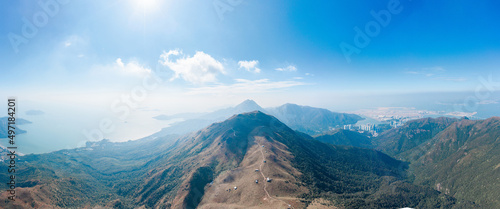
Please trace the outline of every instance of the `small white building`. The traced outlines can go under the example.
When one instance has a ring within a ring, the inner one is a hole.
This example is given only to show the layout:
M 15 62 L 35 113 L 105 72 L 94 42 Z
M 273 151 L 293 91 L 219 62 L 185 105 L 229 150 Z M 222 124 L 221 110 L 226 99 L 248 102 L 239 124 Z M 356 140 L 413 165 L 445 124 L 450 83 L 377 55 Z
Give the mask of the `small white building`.
M 272 178 L 271 180 L 268 176 L 266 181 L 269 182 L 273 181 L 272 180 Z

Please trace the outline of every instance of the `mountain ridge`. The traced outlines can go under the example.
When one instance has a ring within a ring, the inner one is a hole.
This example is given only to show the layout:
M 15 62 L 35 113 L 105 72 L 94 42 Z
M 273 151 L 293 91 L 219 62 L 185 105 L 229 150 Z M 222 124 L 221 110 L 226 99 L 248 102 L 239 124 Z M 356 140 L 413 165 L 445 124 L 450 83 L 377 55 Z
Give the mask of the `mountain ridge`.
M 372 140 L 369 135 L 360 133 L 356 131 L 353 131 L 341 129 L 337 129 L 337 130 L 323 134 L 312 136 L 317 140 L 326 143 L 336 145 L 341 145 L 358 147 L 365 148 L 373 148 Z

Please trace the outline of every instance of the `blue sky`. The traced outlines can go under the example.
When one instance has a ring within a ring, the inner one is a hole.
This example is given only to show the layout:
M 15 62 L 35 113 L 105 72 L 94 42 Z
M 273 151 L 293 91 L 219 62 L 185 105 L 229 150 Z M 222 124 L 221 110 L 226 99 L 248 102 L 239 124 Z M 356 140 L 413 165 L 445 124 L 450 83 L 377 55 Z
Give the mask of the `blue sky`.
M 0 86 L 0 95 L 14 95 L 33 101 L 83 104 L 108 106 L 121 95 L 129 93 L 158 67 L 167 72 L 158 88 L 148 90 L 144 105 L 168 107 L 172 112 L 206 110 L 236 103 L 250 97 L 267 107 L 288 102 L 327 107 L 338 100 L 349 97 L 349 102 L 361 102 L 365 96 L 436 92 L 474 92 L 481 84 L 479 77 L 492 77 L 494 81 L 499 81 L 500 33 L 500 3 L 494 0 L 475 2 L 468 1 L 392 0 L 364 1 L 284 1 L 217 0 L 201 1 L 188 0 L 178 1 L 142 0 L 107 1 L 45 0 L 35 1 L 1 1 L 0 12 L 5 15 L 0 21 L 0 63 L 2 71 Z M 372 32 L 369 43 L 347 59 L 340 46 L 343 42 L 355 47 L 356 27 L 366 34 L 366 26 L 374 23 L 378 24 L 378 29 Z M 383 27 L 371 13 L 379 14 L 389 10 L 390 18 Z M 26 24 L 23 18 L 32 24 L 38 22 L 37 31 L 24 36 L 22 31 Z M 26 42 L 12 44 L 13 34 Z M 398 11 L 391 14 L 389 7 Z M 50 5 L 45 11 L 43 4 Z

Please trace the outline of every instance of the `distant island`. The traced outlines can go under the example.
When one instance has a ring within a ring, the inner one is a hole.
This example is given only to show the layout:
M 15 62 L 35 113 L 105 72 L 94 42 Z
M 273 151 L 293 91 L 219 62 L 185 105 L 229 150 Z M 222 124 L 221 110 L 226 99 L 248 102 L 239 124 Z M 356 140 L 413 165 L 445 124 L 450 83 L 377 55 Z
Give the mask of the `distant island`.
M 7 124 L 8 122 L 8 117 L 4 117 L 0 118 L 0 138 L 7 138 L 8 136 Z M 16 120 L 16 125 L 30 124 L 33 123 L 29 121 L 24 119 L 18 118 Z M 16 135 L 26 133 L 26 131 L 18 128 L 16 130 Z

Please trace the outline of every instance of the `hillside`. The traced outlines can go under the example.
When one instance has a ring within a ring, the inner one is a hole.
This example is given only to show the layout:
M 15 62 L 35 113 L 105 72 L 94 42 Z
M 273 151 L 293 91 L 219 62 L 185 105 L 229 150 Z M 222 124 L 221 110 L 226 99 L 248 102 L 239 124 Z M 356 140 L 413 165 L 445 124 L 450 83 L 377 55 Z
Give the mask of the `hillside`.
M 410 151 L 417 160 L 413 161 L 411 168 L 415 174 L 415 182 L 419 184 L 432 186 L 438 190 L 455 197 L 475 202 L 487 208 L 500 208 L 500 118 L 496 117 L 485 120 L 476 121 L 466 120 L 462 120 L 453 124 L 432 138 L 428 143 L 421 146 Z
M 23 168 L 19 174 L 19 201 L 0 207 L 13 208 L 36 208 L 50 205 L 61 208 L 82 207 L 131 208 L 135 207 L 152 208 L 317 208 L 325 207 L 356 208 L 436 207 L 450 208 L 456 203 L 454 199 L 427 187 L 416 186 L 404 181 L 406 164 L 374 150 L 325 144 L 303 134 L 294 131 L 272 116 L 257 111 L 234 116 L 222 122 L 213 124 L 201 130 L 181 137 L 173 136 L 146 138 L 142 140 L 120 143 L 105 142 L 89 143 L 83 148 L 61 151 L 45 154 L 24 156 L 17 164 Z
M 354 124 L 358 121 L 364 119 L 356 114 L 340 113 L 332 112 L 326 109 L 310 107 L 308 106 L 302 106 L 294 104 L 285 104 L 279 107 L 271 108 L 267 108 L 266 110 L 268 114 L 272 115 L 284 123 L 291 128 L 311 135 L 319 134 L 330 131 L 334 127 L 350 124 Z
M 500 192 L 498 192 L 500 176 L 500 118 L 494 117 L 486 120 L 474 120 L 447 118 L 428 118 L 411 121 L 401 127 L 384 132 L 375 139 L 378 149 L 396 158 L 410 162 L 410 176 L 416 184 L 433 187 L 437 190 L 461 200 L 474 202 L 486 208 L 500 208 Z
M 443 130 L 458 120 L 454 118 L 441 117 L 439 118 L 426 118 L 409 121 L 402 126 L 395 129 L 391 129 L 380 134 L 378 137 L 374 138 L 374 143 L 377 149 L 397 158 L 409 161 L 409 157 L 406 152 L 426 142 Z
M 372 141 L 372 139 L 365 134 L 359 133 L 359 132 L 341 129 L 337 129 L 337 130 L 323 134 L 314 136 L 314 139 L 326 143 L 336 145 L 341 145 L 357 147 L 368 148 L 373 148 Z

